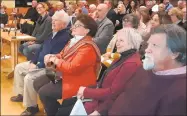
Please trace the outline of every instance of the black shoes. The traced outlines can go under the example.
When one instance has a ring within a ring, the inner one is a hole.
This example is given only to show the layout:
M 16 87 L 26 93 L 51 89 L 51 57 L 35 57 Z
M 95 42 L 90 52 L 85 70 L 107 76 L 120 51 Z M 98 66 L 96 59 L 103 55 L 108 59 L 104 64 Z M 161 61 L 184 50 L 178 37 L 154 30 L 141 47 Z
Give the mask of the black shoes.
M 37 104 L 37 107 L 27 107 L 27 108 L 23 113 L 22 111 L 21 116 L 32 116 L 36 114 L 38 111 L 39 113 L 39 109 Z
M 23 102 L 23 96 L 20 94 L 16 95 L 18 96 L 14 96 L 9 99 L 13 102 Z

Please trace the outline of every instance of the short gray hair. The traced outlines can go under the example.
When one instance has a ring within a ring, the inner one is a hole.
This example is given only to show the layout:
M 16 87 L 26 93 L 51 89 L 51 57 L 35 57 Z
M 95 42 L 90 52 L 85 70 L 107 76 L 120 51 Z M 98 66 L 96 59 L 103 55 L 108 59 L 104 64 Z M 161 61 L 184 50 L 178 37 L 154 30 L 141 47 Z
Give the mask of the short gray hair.
M 56 11 L 54 15 L 53 14 L 52 18 L 56 18 L 56 19 L 60 20 L 66 24 L 66 28 L 67 26 L 68 25 L 70 21 L 70 17 L 69 16 L 64 10 L 59 10 L 61 11 Z
M 123 28 L 117 32 L 117 37 L 119 33 L 122 33 L 125 39 L 127 39 L 128 43 L 131 44 L 132 48 L 132 49 L 136 49 L 138 51 L 143 40 L 141 35 L 140 34 L 136 29 L 128 27 L 124 27 L 126 28 Z

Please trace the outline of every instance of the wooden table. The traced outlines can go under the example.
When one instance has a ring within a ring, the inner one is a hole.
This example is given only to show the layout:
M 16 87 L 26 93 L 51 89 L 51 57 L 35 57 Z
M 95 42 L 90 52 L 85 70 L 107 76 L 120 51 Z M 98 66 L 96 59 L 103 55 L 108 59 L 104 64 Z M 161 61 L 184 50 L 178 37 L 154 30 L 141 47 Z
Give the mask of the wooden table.
M 20 32 L 17 32 L 17 36 L 15 38 L 15 33 L 16 32 L 12 31 L 8 34 L 8 32 L 3 32 L 2 28 L 1 31 L 1 39 L 8 41 L 9 41 L 11 45 L 10 44 L 11 48 L 11 72 L 8 76 L 9 78 L 12 72 L 13 72 L 14 68 L 18 63 L 18 46 L 21 41 L 31 41 L 36 40 L 36 38 L 25 34 L 21 34 Z

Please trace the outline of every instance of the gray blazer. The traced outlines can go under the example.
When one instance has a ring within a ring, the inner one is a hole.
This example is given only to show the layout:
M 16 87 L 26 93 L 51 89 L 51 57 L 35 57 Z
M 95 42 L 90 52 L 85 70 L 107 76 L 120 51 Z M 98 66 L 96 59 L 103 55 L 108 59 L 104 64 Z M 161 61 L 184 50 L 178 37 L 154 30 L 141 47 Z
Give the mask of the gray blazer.
M 52 19 L 48 14 L 43 17 L 44 18 L 39 17 L 36 23 L 35 29 L 34 30 L 32 34 L 32 36 L 36 37 L 36 42 L 37 44 L 41 44 L 43 43 L 45 39 L 47 39 L 50 33 L 51 35 L 52 31 Z
M 107 46 L 112 38 L 113 37 L 114 27 L 113 23 L 106 17 L 107 18 L 105 18 L 100 22 L 98 24 L 98 29 L 96 34 L 93 40 L 94 40 L 95 44 L 96 43 L 100 50 L 101 54 L 104 54 L 106 51 Z

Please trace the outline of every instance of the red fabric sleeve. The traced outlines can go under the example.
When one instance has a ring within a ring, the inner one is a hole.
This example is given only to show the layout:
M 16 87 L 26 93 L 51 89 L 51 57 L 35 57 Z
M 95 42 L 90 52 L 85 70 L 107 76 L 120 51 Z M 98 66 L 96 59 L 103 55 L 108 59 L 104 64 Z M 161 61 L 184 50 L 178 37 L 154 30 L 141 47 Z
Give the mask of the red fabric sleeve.
M 73 57 L 72 61 L 66 61 L 62 59 L 60 59 L 58 64 L 57 65 L 57 70 L 58 70 L 65 73 L 69 73 L 73 74 L 72 73 L 76 74 L 76 72 L 80 72 L 80 70 L 82 71 L 84 69 L 93 64 L 95 64 L 96 60 L 96 56 L 97 58 L 95 50 L 92 46 L 93 45 L 85 45 L 81 47 L 80 47 L 76 53 L 74 53 L 72 57 Z
M 119 72 L 116 75 L 115 79 L 113 81 L 111 86 L 107 88 L 97 88 L 99 89 L 86 88 L 84 91 L 84 97 L 87 98 L 91 98 L 96 100 L 100 100 L 102 101 L 106 100 L 107 97 L 112 96 L 116 96 L 116 94 L 121 93 L 121 92 L 123 89 L 125 84 L 132 76 L 135 72 L 137 68 L 138 67 L 136 63 L 131 63 L 127 62 L 129 63 L 124 63 L 122 67 L 121 67 Z

